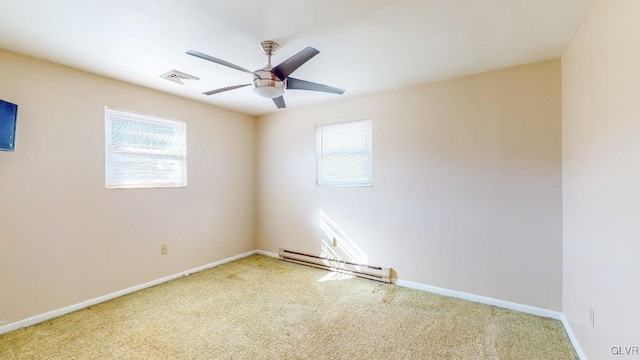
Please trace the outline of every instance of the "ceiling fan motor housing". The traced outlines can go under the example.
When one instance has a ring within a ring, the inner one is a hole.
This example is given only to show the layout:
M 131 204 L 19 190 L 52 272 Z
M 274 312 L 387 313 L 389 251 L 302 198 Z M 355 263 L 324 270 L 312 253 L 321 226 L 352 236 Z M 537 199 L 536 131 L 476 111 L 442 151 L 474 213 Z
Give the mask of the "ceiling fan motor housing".
M 286 87 L 285 81 L 281 80 L 274 74 L 268 69 L 264 68 L 254 72 L 254 79 L 252 83 L 253 91 L 257 94 L 263 97 L 270 98 L 275 98 L 283 95 Z

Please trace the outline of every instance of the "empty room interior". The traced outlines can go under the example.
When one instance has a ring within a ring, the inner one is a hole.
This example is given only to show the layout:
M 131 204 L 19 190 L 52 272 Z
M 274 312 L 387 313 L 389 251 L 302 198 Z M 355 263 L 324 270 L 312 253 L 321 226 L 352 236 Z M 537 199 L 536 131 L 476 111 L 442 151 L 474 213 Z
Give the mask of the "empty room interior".
M 388 1 L 371 0 L 179 1 L 7 1 L 0 12 L 0 214 L 0 359 L 579 359 L 640 358 L 640 187 L 640 0 L 426 0 Z

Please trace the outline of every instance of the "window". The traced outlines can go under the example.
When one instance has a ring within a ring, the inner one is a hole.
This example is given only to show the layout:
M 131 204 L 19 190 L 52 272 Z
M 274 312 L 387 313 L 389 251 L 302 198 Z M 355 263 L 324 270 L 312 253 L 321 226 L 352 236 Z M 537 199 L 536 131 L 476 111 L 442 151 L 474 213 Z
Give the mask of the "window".
M 317 185 L 332 186 L 372 186 L 372 120 L 364 120 L 316 126 L 316 150 L 317 172 Z
M 125 188 L 182 187 L 187 186 L 186 155 L 186 123 L 184 122 L 105 107 L 105 185 L 106 189 Z

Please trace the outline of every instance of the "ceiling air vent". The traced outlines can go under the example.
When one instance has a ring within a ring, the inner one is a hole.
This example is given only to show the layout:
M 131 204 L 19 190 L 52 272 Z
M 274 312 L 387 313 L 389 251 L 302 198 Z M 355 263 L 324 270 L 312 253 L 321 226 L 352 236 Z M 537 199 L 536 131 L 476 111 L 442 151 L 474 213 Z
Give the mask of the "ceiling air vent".
M 172 70 L 159 76 L 162 77 L 160 78 L 184 85 L 189 85 L 187 84 L 193 83 L 199 80 L 199 78 L 176 70 Z

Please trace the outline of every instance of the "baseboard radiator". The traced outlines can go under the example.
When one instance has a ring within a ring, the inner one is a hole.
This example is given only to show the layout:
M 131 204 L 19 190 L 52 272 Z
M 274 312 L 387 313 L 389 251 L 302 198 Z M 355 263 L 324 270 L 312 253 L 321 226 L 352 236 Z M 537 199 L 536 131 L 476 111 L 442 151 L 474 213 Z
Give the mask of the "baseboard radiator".
M 308 254 L 297 251 L 283 249 L 279 249 L 279 255 L 280 259 L 294 263 L 305 265 L 327 270 L 346 274 L 383 282 L 387 283 L 391 283 L 391 269 L 382 267 L 356 263 L 341 259 L 333 258 L 322 256 Z

